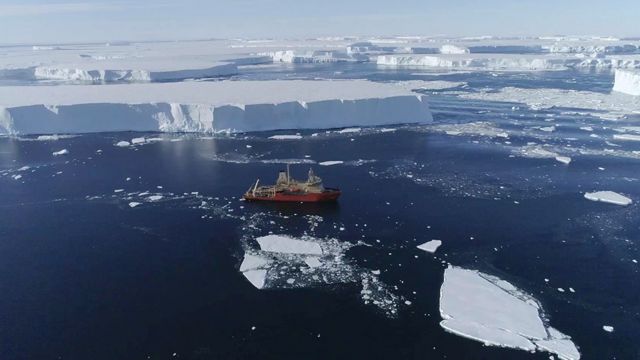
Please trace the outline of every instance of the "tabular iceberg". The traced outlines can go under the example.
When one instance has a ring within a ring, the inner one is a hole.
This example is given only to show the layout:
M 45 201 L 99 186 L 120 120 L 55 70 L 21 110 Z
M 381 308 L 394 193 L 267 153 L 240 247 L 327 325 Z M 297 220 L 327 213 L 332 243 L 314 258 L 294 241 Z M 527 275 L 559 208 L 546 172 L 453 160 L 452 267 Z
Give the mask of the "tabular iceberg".
M 615 80 L 613 90 L 619 92 L 637 96 L 640 96 L 640 71 L 624 70 L 616 70 L 615 75 Z
M 0 134 L 18 135 L 23 134 L 104 132 L 111 131 L 215 132 L 241 132 L 286 129 L 334 128 L 354 126 L 374 126 L 404 123 L 429 123 L 432 118 L 426 98 L 398 84 L 378 83 L 359 80 L 343 81 L 242 81 L 159 83 L 119 85 L 78 85 L 17 87 L 0 87 Z
M 637 56 L 595 57 L 556 55 L 528 55 L 506 54 L 476 54 L 461 53 L 457 54 L 425 55 L 408 54 L 382 55 L 377 57 L 376 64 L 386 66 L 393 66 L 418 67 L 487 70 L 565 70 L 573 68 L 604 69 L 635 69 L 640 68 L 640 60 Z

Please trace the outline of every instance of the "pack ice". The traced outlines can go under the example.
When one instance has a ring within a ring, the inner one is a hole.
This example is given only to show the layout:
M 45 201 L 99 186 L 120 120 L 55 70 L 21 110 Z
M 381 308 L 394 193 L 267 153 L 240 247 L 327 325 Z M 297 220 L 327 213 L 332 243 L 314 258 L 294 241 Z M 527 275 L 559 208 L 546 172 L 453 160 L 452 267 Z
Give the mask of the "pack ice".
M 403 86 L 391 83 L 377 83 L 364 80 L 327 81 L 275 80 L 271 81 L 235 81 L 156 83 L 101 85 L 21 86 L 0 86 L 0 134 L 18 135 L 27 134 L 104 132 L 111 131 L 217 132 L 265 131 L 281 129 L 334 128 L 362 125 L 371 126 L 405 123 L 430 123 L 432 118 L 426 98 L 410 90 L 411 85 Z
M 546 351 L 566 360 L 580 359 L 580 353 L 570 337 L 551 327 L 543 319 L 541 307 L 537 300 L 521 291 L 508 282 L 481 272 L 450 266 L 445 270 L 443 283 L 440 292 L 440 312 L 442 320 L 440 324 L 446 331 L 481 342 L 488 346 L 496 346 L 520 349 L 528 351 Z
M 259 246 L 259 251 L 249 244 L 243 244 L 244 250 L 244 257 L 239 269 L 243 276 L 257 289 L 280 289 L 314 287 L 324 285 L 351 283 L 362 284 L 361 296 L 363 303 L 375 305 L 391 317 L 396 316 L 400 302 L 400 297 L 392 293 L 388 286 L 379 280 L 379 273 L 358 266 L 347 259 L 344 254 L 346 250 L 355 245 L 335 239 L 326 239 L 304 236 L 297 238 L 282 234 L 273 234 L 256 237 L 255 241 Z

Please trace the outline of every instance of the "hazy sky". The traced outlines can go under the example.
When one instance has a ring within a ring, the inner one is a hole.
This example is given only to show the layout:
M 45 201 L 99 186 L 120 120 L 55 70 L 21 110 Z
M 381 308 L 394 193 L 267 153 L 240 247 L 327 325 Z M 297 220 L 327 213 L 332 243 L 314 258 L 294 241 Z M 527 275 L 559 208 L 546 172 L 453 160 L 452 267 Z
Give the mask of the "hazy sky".
M 578 0 L 441 0 L 437 1 L 425 0 L 321 0 L 317 1 L 297 0 L 137 0 L 108 1 L 94 0 L 0 0 L 0 43 L 40 43 L 86 41 L 180 39 L 222 37 L 305 37 L 340 35 L 482 35 L 585 34 L 625 36 L 640 36 L 640 0 L 612 0 L 608 1 Z

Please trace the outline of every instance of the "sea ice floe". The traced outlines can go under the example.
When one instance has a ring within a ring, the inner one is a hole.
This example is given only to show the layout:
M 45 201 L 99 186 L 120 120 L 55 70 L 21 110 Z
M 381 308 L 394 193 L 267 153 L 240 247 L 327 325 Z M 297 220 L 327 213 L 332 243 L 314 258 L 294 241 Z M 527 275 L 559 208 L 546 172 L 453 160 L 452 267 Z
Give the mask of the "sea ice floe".
M 379 278 L 380 272 L 362 268 L 345 257 L 345 250 L 357 245 L 330 238 L 326 239 L 304 236 L 297 238 L 287 235 L 267 235 L 243 241 L 244 258 L 240 266 L 240 271 L 257 289 L 279 289 L 312 287 L 335 284 L 358 283 L 362 285 L 360 295 L 364 303 L 375 305 L 384 311 L 387 315 L 392 317 L 396 315 L 399 307 L 404 299 L 392 293 L 390 289 Z M 255 240 L 259 246 L 259 250 L 253 245 Z
M 134 208 L 142 204 L 139 202 L 129 202 L 129 207 Z
M 269 139 L 282 140 L 289 140 L 302 139 L 302 136 L 300 135 L 272 135 L 274 136 L 270 136 Z
M 56 156 L 65 155 L 69 153 L 70 152 L 66 149 L 64 149 L 51 153 L 54 155 L 52 156 Z
M 319 162 L 318 165 L 325 166 L 329 166 L 341 164 L 345 163 L 342 161 L 325 161 L 323 162 Z
M 441 240 L 432 240 L 417 246 L 418 249 L 432 253 L 435 253 L 437 249 L 441 246 L 442 242 Z
M 487 345 L 514 348 L 530 351 L 547 351 L 555 354 L 562 359 L 580 359 L 580 353 L 570 337 L 546 324 L 538 301 L 504 280 L 476 271 L 450 266 L 445 271 L 443 283 L 440 292 L 440 313 L 443 319 L 440 324 L 446 331 L 481 342 Z
M 559 162 L 563 163 L 564 164 L 570 164 L 572 160 L 570 157 L 564 156 L 556 156 L 555 159 Z
M 120 141 L 116 143 L 115 146 L 122 147 L 127 147 L 131 145 L 128 141 Z
M 613 326 L 605 325 L 602 327 L 604 331 L 608 332 L 612 332 L 614 331 L 614 327 Z
M 152 202 L 161 200 L 162 198 L 163 200 L 163 195 L 152 195 L 145 198 L 149 201 L 153 201 Z
M 614 134 L 613 137 L 615 140 L 630 141 L 640 141 L 640 135 L 626 134 Z
M 598 192 L 585 193 L 584 196 L 587 199 L 593 201 L 598 201 L 618 205 L 626 206 L 632 203 L 632 199 L 618 193 L 611 191 L 596 191 Z
M 138 138 L 134 138 L 131 140 L 131 144 L 136 145 L 143 144 L 147 141 L 146 140 L 144 137 L 140 137 Z
M 431 126 L 430 129 L 434 131 L 443 132 L 449 135 L 456 136 L 460 135 L 469 136 L 481 136 L 492 137 L 507 138 L 509 137 L 509 133 L 499 127 L 495 124 L 488 122 L 470 122 L 472 123 L 454 124 L 442 124 Z
M 322 249 L 318 243 L 311 241 L 300 240 L 284 235 L 269 235 L 265 236 L 259 237 L 256 240 L 260 246 L 261 250 L 269 252 L 274 252 L 294 254 L 322 255 Z

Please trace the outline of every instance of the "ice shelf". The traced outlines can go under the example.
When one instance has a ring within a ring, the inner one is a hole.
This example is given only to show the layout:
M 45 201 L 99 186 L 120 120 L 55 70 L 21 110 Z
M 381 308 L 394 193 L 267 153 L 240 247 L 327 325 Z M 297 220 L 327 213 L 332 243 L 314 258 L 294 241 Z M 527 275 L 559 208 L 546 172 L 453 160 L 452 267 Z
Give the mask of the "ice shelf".
M 353 126 L 373 126 L 403 123 L 429 123 L 432 118 L 426 98 L 410 90 L 419 87 L 421 82 L 397 83 L 379 83 L 362 80 L 308 81 L 300 80 L 275 80 L 271 81 L 236 81 L 157 83 L 100 85 L 20 86 L 0 86 L 0 134 L 50 134 L 119 131 L 210 132 L 266 131 L 279 129 L 334 128 Z

